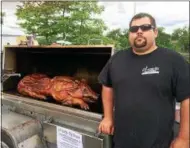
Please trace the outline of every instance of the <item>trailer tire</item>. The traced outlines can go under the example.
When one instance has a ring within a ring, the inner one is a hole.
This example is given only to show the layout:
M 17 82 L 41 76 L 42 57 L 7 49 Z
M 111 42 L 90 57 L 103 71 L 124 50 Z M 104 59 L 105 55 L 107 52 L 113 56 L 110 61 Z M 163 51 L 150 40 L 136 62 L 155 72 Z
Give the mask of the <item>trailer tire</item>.
M 16 148 L 14 143 L 13 140 L 6 131 L 2 129 L 1 133 L 2 139 L 1 137 L 2 143 L 3 148 Z

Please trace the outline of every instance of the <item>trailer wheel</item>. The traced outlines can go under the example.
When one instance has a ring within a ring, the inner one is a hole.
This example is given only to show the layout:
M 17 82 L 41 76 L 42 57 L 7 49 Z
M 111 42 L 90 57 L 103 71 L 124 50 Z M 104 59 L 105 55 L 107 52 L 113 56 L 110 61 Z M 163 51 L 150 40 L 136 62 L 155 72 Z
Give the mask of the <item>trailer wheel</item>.
M 3 137 L 1 137 L 2 143 L 1 141 L 2 147 L 3 148 L 15 148 L 15 145 L 13 140 L 9 135 L 7 132 L 2 129 L 1 134 L 2 132 L 1 136 Z
M 6 143 L 2 142 L 1 143 L 2 148 L 10 148 Z

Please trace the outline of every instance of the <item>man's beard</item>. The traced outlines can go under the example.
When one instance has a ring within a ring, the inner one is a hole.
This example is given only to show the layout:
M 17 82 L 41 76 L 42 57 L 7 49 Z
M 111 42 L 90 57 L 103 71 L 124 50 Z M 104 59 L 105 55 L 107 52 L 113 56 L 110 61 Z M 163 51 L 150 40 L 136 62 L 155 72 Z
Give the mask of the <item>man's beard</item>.
M 147 41 L 145 37 L 139 36 L 135 38 L 134 43 L 135 48 L 142 48 L 146 46 L 147 45 Z

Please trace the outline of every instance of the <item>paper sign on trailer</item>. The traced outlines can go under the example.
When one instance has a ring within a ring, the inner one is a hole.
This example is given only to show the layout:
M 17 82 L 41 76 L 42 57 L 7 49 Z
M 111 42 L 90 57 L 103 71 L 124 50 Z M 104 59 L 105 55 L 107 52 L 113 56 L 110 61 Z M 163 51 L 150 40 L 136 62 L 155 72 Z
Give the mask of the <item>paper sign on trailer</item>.
M 82 137 L 82 135 L 77 132 L 75 132 L 71 130 L 61 127 L 57 126 L 57 148 L 83 148 Z

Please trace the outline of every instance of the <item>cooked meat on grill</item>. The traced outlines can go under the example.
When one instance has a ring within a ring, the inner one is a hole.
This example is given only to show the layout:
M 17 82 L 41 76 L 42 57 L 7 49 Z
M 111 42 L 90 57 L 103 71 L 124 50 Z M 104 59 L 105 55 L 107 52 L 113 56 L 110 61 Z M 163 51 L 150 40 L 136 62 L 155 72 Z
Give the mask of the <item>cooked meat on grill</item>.
M 56 101 L 60 102 L 65 105 L 78 105 L 82 108 L 85 109 L 89 109 L 89 107 L 87 103 L 85 102 L 93 102 L 98 99 L 98 95 L 83 81 L 74 80 L 74 78 L 62 76 L 58 76 L 60 77 L 54 77 L 52 80 L 52 85 L 50 93 Z
M 98 95 L 88 86 L 85 80 L 80 80 L 82 81 L 77 80 L 72 77 L 66 76 L 56 76 L 52 79 L 47 76 L 48 75 L 42 74 L 33 74 L 25 76 L 23 79 L 22 78 L 18 84 L 17 88 L 19 93 L 23 95 L 29 96 L 35 98 L 44 99 L 48 96 L 52 96 L 56 101 L 61 103 L 65 105 L 78 105 L 83 109 L 89 109 L 87 102 L 94 102 L 98 99 Z
M 73 77 L 67 76 L 56 76 L 54 77 L 53 77 L 52 81 L 55 81 L 53 82 L 58 81 L 63 81 L 70 82 L 74 81 L 74 82 L 78 83 L 80 82 Z
M 51 79 L 47 76 L 44 74 L 39 74 L 35 73 L 37 74 L 33 74 L 25 76 L 24 78 L 19 81 L 17 88 L 18 92 L 23 95 L 29 96 L 34 98 L 45 99 L 46 99 L 46 96 L 50 95 L 49 91 L 51 86 Z

